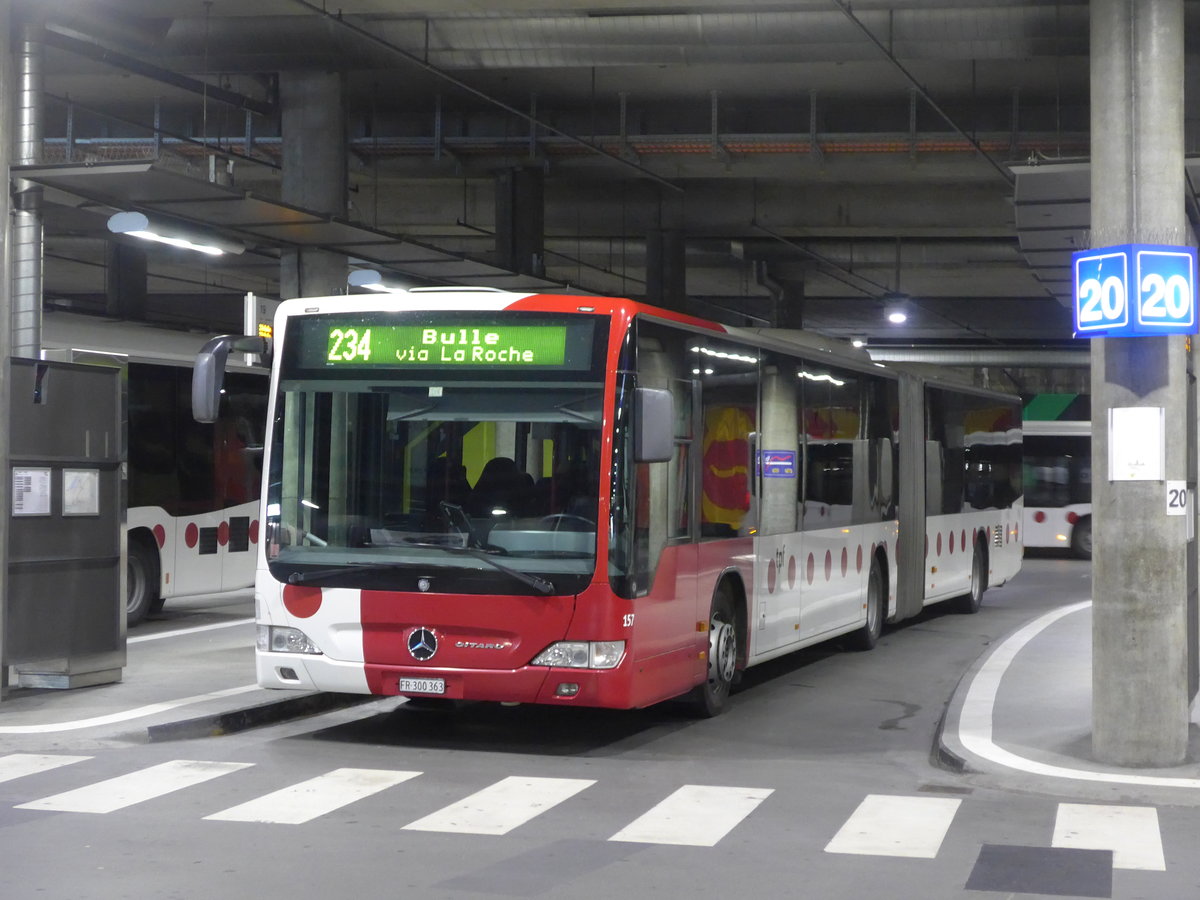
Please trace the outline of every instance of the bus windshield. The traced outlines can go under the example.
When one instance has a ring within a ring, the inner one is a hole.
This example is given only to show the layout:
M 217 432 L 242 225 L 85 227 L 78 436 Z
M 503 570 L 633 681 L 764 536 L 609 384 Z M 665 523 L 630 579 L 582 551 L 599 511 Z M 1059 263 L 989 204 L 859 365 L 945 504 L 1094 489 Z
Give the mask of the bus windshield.
M 545 320 L 496 325 L 440 319 L 437 329 L 423 327 L 429 322 L 396 326 L 394 314 L 387 322 L 303 322 L 281 363 L 266 515 L 268 565 L 278 580 L 343 587 L 471 593 L 559 594 L 576 592 L 589 582 L 595 567 L 604 371 L 593 345 L 607 333 L 592 318 L 560 326 L 566 334 L 564 349 L 552 338 L 553 363 L 527 365 L 483 359 L 479 366 L 424 359 L 408 335 L 436 331 L 435 337 L 487 346 L 488 334 L 500 334 L 499 352 L 518 361 L 527 353 L 525 340 L 543 340 L 535 329 L 556 327 Z M 371 358 L 364 363 L 326 360 L 333 347 L 361 355 L 364 340 L 371 341 Z M 437 344 L 434 355 L 456 352 L 454 343 Z M 344 350 L 349 332 L 356 348 Z M 397 354 L 417 357 L 410 364 Z

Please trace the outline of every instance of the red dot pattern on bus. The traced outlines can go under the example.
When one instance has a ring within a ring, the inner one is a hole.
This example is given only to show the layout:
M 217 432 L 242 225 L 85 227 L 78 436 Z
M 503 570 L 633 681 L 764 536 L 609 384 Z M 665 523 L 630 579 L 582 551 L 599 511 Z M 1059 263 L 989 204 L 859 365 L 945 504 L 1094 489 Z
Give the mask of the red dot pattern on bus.
M 778 580 L 779 588 L 783 590 L 782 571 L 777 571 L 775 559 L 767 561 L 766 574 L 766 587 L 768 593 L 775 593 Z M 792 590 L 796 587 L 798 562 L 796 556 L 789 556 L 787 567 L 787 590 Z M 816 576 L 816 559 L 813 553 L 808 553 L 805 567 L 805 578 L 810 586 L 814 583 Z M 824 575 L 827 582 L 831 581 L 833 576 L 833 560 L 832 551 L 826 550 L 824 564 Z M 842 547 L 840 555 L 840 575 L 845 578 L 849 571 L 849 551 L 847 547 Z M 859 574 L 863 572 L 865 554 L 863 545 L 857 545 L 855 553 L 855 571 Z M 873 543 L 870 550 L 872 557 L 881 545 L 886 553 L 886 544 L 878 545 Z
M 195 523 L 188 523 L 184 532 L 184 540 L 188 549 L 195 549 L 199 542 L 199 526 Z M 230 531 L 230 526 L 228 521 L 222 521 L 217 528 L 217 541 L 221 546 L 225 546 L 229 543 Z M 165 547 L 166 535 L 164 527 L 160 524 L 153 526 L 153 534 L 160 548 Z M 259 520 L 252 520 L 249 527 L 248 536 L 251 544 L 257 544 L 259 539 Z
M 318 587 L 287 584 L 283 589 L 283 602 L 285 607 L 292 616 L 299 618 L 307 618 L 312 616 L 319 610 L 322 600 L 322 589 Z
M 936 534 L 935 554 L 941 556 L 944 550 L 952 555 L 958 550 L 963 553 L 967 552 L 968 538 L 965 528 L 957 534 L 950 532 Z M 777 585 L 783 590 L 783 577 L 782 566 L 772 559 L 767 562 L 766 575 L 766 586 L 768 593 L 775 593 Z M 813 552 L 807 555 L 804 575 L 809 586 L 813 585 L 816 578 L 817 561 Z M 789 555 L 787 567 L 787 590 L 794 589 L 796 582 L 797 558 Z M 831 550 L 826 550 L 824 561 L 824 576 L 827 583 L 833 578 L 833 556 Z M 840 555 L 840 575 L 845 578 L 849 572 L 849 547 L 842 547 Z M 865 562 L 864 545 L 857 545 L 855 552 L 855 572 L 861 575 Z M 1005 529 L 1004 543 L 1019 541 L 1019 527 L 1014 525 Z M 987 533 L 988 529 L 976 527 L 972 531 L 971 539 L 972 545 Z M 880 544 L 872 543 L 869 553 L 872 559 L 879 548 L 888 553 L 887 542 Z M 925 556 L 929 555 L 929 537 L 925 537 Z M 894 550 L 899 561 L 899 545 Z
M 165 546 L 166 538 L 166 532 L 164 527 L 160 524 L 155 524 L 152 530 L 153 535 L 158 546 L 161 550 Z

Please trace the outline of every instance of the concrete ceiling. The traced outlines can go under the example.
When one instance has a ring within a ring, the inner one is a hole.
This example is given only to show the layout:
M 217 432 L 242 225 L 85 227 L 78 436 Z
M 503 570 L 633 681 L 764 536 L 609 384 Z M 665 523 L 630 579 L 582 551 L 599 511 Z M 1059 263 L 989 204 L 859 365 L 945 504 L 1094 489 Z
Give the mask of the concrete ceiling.
M 112 211 L 220 195 L 284 217 L 295 227 L 249 228 L 230 203 L 197 203 L 187 216 L 250 244 L 242 256 L 200 264 L 178 251 L 149 251 L 147 316 L 214 328 L 237 314 L 244 291 L 278 296 L 280 251 L 294 245 L 326 246 L 424 280 L 505 283 L 495 250 L 495 176 L 501 170 L 528 165 L 544 172 L 546 261 L 543 281 L 584 291 L 637 296 L 646 290 L 646 234 L 678 230 L 685 240 L 686 292 L 697 309 L 735 324 L 768 322 L 780 302 L 807 327 L 833 336 L 865 335 L 876 343 L 1019 348 L 1068 343 L 1071 321 L 1044 268 L 1030 267 L 1017 232 L 1015 167 L 1085 159 L 1089 150 L 1087 0 L 897 0 L 732 2 L 701 5 L 673 0 L 342 0 L 329 6 L 320 0 L 16 0 L 17 11 L 42 15 L 51 29 L 45 52 L 44 150 L 36 172 L 47 188 L 45 294 L 49 306 L 103 310 L 110 253 L 105 221 Z M 350 203 L 333 223 L 280 204 L 283 149 L 277 93 L 279 72 L 307 69 L 344 73 Z M 1200 71 L 1200 2 L 1188 0 L 1188 87 Z M 903 331 L 884 325 L 880 312 L 897 294 L 909 298 L 912 316 Z M 131 162 L 148 165 L 143 177 L 113 177 L 104 164 Z M 208 149 L 221 149 L 218 185 L 206 185 Z M 1200 151 L 1200 120 L 1189 114 L 1188 151 Z

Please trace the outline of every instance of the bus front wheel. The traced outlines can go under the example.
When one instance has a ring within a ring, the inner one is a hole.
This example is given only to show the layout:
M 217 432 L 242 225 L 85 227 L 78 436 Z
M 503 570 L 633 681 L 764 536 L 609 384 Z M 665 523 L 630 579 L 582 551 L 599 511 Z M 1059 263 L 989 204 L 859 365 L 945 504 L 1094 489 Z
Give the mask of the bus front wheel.
M 131 535 L 128 542 L 127 559 L 127 591 L 126 614 L 127 626 L 132 626 L 143 620 L 146 615 L 160 608 L 159 587 L 158 555 L 154 546 L 142 536 Z
M 707 680 L 693 689 L 689 698 L 690 704 L 696 713 L 704 717 L 717 716 L 726 706 L 737 672 L 736 668 L 739 645 L 736 616 L 733 597 L 727 584 L 721 584 L 714 594 L 710 610 L 708 635 L 709 639 L 707 658 Z

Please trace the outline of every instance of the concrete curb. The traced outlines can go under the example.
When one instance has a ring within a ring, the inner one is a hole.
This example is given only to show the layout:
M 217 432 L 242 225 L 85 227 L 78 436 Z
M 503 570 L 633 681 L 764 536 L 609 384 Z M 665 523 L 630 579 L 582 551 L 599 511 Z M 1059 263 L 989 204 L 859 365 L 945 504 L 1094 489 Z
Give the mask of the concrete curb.
M 155 742 L 221 736 L 265 725 L 348 707 L 380 699 L 372 695 L 313 692 L 268 701 L 242 708 L 147 727 L 148 741 Z

